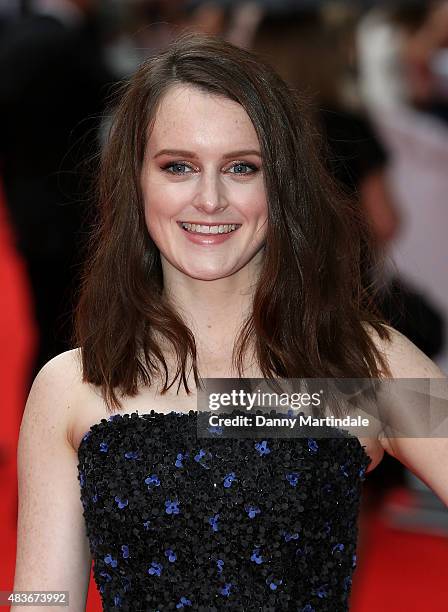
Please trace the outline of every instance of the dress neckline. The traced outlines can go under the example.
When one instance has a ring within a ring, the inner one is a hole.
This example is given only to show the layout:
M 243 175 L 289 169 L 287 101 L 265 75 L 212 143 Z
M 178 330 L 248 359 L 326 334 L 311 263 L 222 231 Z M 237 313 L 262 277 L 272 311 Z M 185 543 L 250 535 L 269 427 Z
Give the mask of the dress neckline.
M 84 433 L 79 444 L 77 452 L 78 456 L 85 442 L 87 442 L 91 434 L 103 427 L 109 426 L 116 422 L 130 421 L 137 418 L 150 422 L 150 420 L 146 417 L 161 417 L 176 416 L 177 418 L 182 417 L 191 417 L 196 418 L 200 412 L 202 414 L 209 413 L 209 411 L 200 411 L 191 409 L 187 412 L 174 410 L 167 412 L 160 412 L 153 410 L 147 413 L 141 413 L 137 410 L 129 413 L 116 413 L 107 418 L 103 418 L 91 426 Z M 372 460 L 365 450 L 365 446 L 363 445 L 358 437 L 347 432 L 348 438 L 356 440 L 363 454 L 365 460 L 370 464 Z

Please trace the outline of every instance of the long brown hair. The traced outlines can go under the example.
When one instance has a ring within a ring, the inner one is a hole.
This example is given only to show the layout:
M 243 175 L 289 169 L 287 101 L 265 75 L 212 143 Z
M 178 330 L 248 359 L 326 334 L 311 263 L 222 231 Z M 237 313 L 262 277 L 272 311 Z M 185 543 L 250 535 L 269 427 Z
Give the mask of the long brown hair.
M 382 338 L 390 338 L 382 319 L 362 287 L 360 275 L 360 242 L 369 238 L 368 227 L 356 204 L 345 197 L 328 175 L 317 152 L 315 135 L 308 119 L 306 103 L 260 58 L 217 37 L 185 32 L 164 51 L 144 62 L 123 88 L 114 111 L 110 133 L 100 161 L 98 185 L 98 213 L 91 236 L 88 255 L 75 314 L 74 343 L 82 349 L 83 380 L 100 386 L 109 409 L 122 407 L 117 394 L 136 396 L 141 384 L 150 386 L 154 374 L 164 376 L 163 394 L 177 381 L 189 393 L 186 370 L 189 356 L 196 385 L 201 386 L 193 334 L 164 295 L 160 255 L 146 228 L 140 177 L 147 137 L 163 94 L 174 84 L 189 84 L 240 103 L 252 121 L 260 142 L 268 207 L 268 225 L 264 259 L 253 301 L 253 308 L 234 345 L 232 360 L 241 377 L 245 353 L 252 341 L 260 369 L 266 378 L 376 378 L 389 369 L 365 325 L 369 322 Z M 170 384 L 167 364 L 156 334 L 168 341 L 177 358 L 177 369 Z

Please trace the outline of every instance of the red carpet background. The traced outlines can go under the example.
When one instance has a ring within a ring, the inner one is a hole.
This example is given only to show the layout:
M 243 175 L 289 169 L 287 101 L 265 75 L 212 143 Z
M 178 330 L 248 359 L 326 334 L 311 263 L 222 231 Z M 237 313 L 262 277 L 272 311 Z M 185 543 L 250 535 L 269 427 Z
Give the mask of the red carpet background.
M 0 476 L 1 498 L 0 547 L 0 590 L 13 590 L 16 538 L 16 447 L 21 414 L 26 400 L 26 382 L 35 345 L 36 335 L 32 313 L 32 305 L 27 284 L 25 267 L 15 252 L 13 238 L 3 206 L 0 200 L 0 384 L 2 403 L 2 418 L 0 430 Z M 408 533 L 390 528 L 383 522 L 379 513 L 364 510 L 360 518 L 360 538 L 358 556 L 358 567 L 354 575 L 351 612 L 448 612 L 448 540 L 444 537 Z M 101 611 L 100 598 L 92 578 L 88 597 L 87 612 Z

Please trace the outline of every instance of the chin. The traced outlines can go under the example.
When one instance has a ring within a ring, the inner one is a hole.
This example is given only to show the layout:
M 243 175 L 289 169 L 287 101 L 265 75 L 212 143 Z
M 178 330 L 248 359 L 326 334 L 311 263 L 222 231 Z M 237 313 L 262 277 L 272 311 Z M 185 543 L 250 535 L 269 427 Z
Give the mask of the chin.
M 218 280 L 226 277 L 227 276 L 231 275 L 231 273 L 226 274 L 222 271 L 185 271 L 183 272 L 189 277 L 197 280 L 208 281 Z

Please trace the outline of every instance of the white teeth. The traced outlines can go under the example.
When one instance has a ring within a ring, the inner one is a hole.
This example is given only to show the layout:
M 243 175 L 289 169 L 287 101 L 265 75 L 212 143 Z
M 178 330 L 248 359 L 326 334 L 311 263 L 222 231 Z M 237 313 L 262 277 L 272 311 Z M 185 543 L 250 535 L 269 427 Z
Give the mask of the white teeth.
M 215 225 L 210 226 L 206 225 L 202 225 L 186 223 L 181 222 L 181 226 L 188 231 L 194 233 L 210 234 L 227 233 L 233 231 L 237 228 L 237 224 Z

